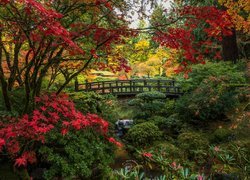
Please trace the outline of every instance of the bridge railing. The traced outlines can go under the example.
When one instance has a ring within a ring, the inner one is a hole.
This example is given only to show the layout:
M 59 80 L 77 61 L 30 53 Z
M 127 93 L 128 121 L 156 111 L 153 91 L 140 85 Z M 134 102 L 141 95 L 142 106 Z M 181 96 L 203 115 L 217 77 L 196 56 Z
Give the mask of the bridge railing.
M 92 82 L 87 82 L 83 84 L 77 84 L 75 85 L 76 91 L 87 91 L 85 92 L 93 91 L 102 94 L 106 94 L 110 93 L 119 95 L 134 94 L 142 92 L 153 91 L 159 91 L 164 93 L 173 94 L 181 94 L 181 88 L 175 85 L 175 81 L 173 80 L 165 80 L 145 79 L 136 79 L 134 80 L 120 80 L 112 81 Z

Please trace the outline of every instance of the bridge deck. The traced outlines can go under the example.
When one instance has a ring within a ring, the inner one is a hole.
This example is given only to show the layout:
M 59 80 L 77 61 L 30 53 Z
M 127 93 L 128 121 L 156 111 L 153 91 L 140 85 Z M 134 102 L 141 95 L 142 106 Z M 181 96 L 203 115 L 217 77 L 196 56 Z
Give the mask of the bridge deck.
M 180 87 L 176 86 L 174 80 L 165 80 L 143 79 L 136 79 L 134 80 L 123 80 L 111 81 L 93 82 L 89 83 L 81 84 L 76 83 L 75 87 L 76 91 L 83 91 L 88 92 L 93 91 L 100 94 L 112 94 L 120 96 L 126 96 L 135 95 L 139 93 L 153 91 L 158 91 L 164 93 L 168 96 L 177 97 L 183 94 Z

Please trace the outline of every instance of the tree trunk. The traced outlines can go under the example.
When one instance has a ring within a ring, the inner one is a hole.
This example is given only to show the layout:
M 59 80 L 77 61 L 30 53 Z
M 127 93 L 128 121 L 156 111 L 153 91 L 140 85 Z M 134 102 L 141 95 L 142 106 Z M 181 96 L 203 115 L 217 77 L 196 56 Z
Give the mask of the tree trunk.
M 11 105 L 10 100 L 8 94 L 8 85 L 4 77 L 4 74 L 2 66 L 2 46 L 3 46 L 1 38 L 2 34 L 2 32 L 0 32 L 0 79 L 2 91 L 2 93 L 5 105 L 7 111 L 11 111 Z
M 7 83 L 4 78 L 2 72 L 0 72 L 0 78 L 2 93 L 5 105 L 7 111 L 11 111 L 11 105 L 10 100 L 8 95 L 7 84 Z
M 226 61 L 233 61 L 231 62 L 236 63 L 239 58 L 238 51 L 237 43 L 236 38 L 236 33 L 235 29 L 232 30 L 233 34 L 230 36 L 223 36 L 222 45 L 222 51 L 223 59 Z
M 93 57 L 92 55 L 84 65 L 83 67 L 79 69 L 76 73 L 72 74 L 64 83 L 57 91 L 56 93 L 58 96 L 61 92 L 68 84 L 73 78 L 77 77 L 80 73 L 86 69 L 93 58 Z

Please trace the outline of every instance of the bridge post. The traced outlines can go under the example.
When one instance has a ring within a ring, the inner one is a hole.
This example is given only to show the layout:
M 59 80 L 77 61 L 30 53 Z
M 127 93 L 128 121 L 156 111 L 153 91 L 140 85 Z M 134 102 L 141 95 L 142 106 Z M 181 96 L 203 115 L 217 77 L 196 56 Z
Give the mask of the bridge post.
M 168 87 L 166 87 L 166 93 L 169 93 L 170 92 L 170 88 Z
M 130 90 L 130 94 L 132 91 L 132 80 L 129 80 L 129 84 L 130 88 L 129 86 Z
M 85 86 L 87 93 L 90 88 L 91 90 L 91 83 L 88 83 L 88 80 L 85 80 Z
M 102 83 L 102 91 L 103 95 L 105 92 L 105 85 L 103 81 Z
M 120 82 L 121 84 L 120 92 L 123 93 L 123 82 Z
M 174 87 L 175 85 L 175 81 L 173 79 L 172 84 Z
M 157 80 L 157 88 L 160 93 L 160 80 Z
M 180 87 L 176 87 L 177 88 L 177 92 L 179 95 L 180 91 Z
M 145 87 L 146 89 L 147 83 L 147 82 L 148 81 L 144 80 L 144 85 L 142 86 L 144 86 L 143 90 L 142 90 L 143 92 Z
M 116 84 L 117 92 L 119 92 L 118 83 L 118 81 L 116 81 Z
M 136 92 L 136 88 L 135 87 L 136 83 L 137 82 L 133 81 L 133 92 Z
M 112 88 L 111 83 L 109 83 L 109 93 L 113 93 L 113 89 Z

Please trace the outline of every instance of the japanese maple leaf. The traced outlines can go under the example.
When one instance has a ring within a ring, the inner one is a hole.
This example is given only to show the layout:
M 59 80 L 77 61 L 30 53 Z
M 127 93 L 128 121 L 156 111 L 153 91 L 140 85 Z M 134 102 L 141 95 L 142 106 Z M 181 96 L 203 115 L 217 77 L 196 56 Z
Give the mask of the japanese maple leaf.
M 27 161 L 25 157 L 23 156 L 20 157 L 15 160 L 15 166 L 19 166 L 18 167 L 22 166 L 26 166 L 27 165 Z
M 36 155 L 34 151 L 27 151 L 29 152 L 24 152 L 22 156 L 23 158 L 27 159 L 27 161 L 31 164 L 36 163 L 37 162 Z
M 114 144 L 119 147 L 120 147 L 124 146 L 119 142 L 117 141 L 112 137 L 108 138 L 108 140 L 109 142 Z
M 81 122 L 78 118 L 77 120 L 72 121 L 72 125 L 76 130 L 80 130 L 81 128 Z
M 68 133 L 68 129 L 63 128 L 61 131 L 61 133 L 63 136 L 67 134 Z

